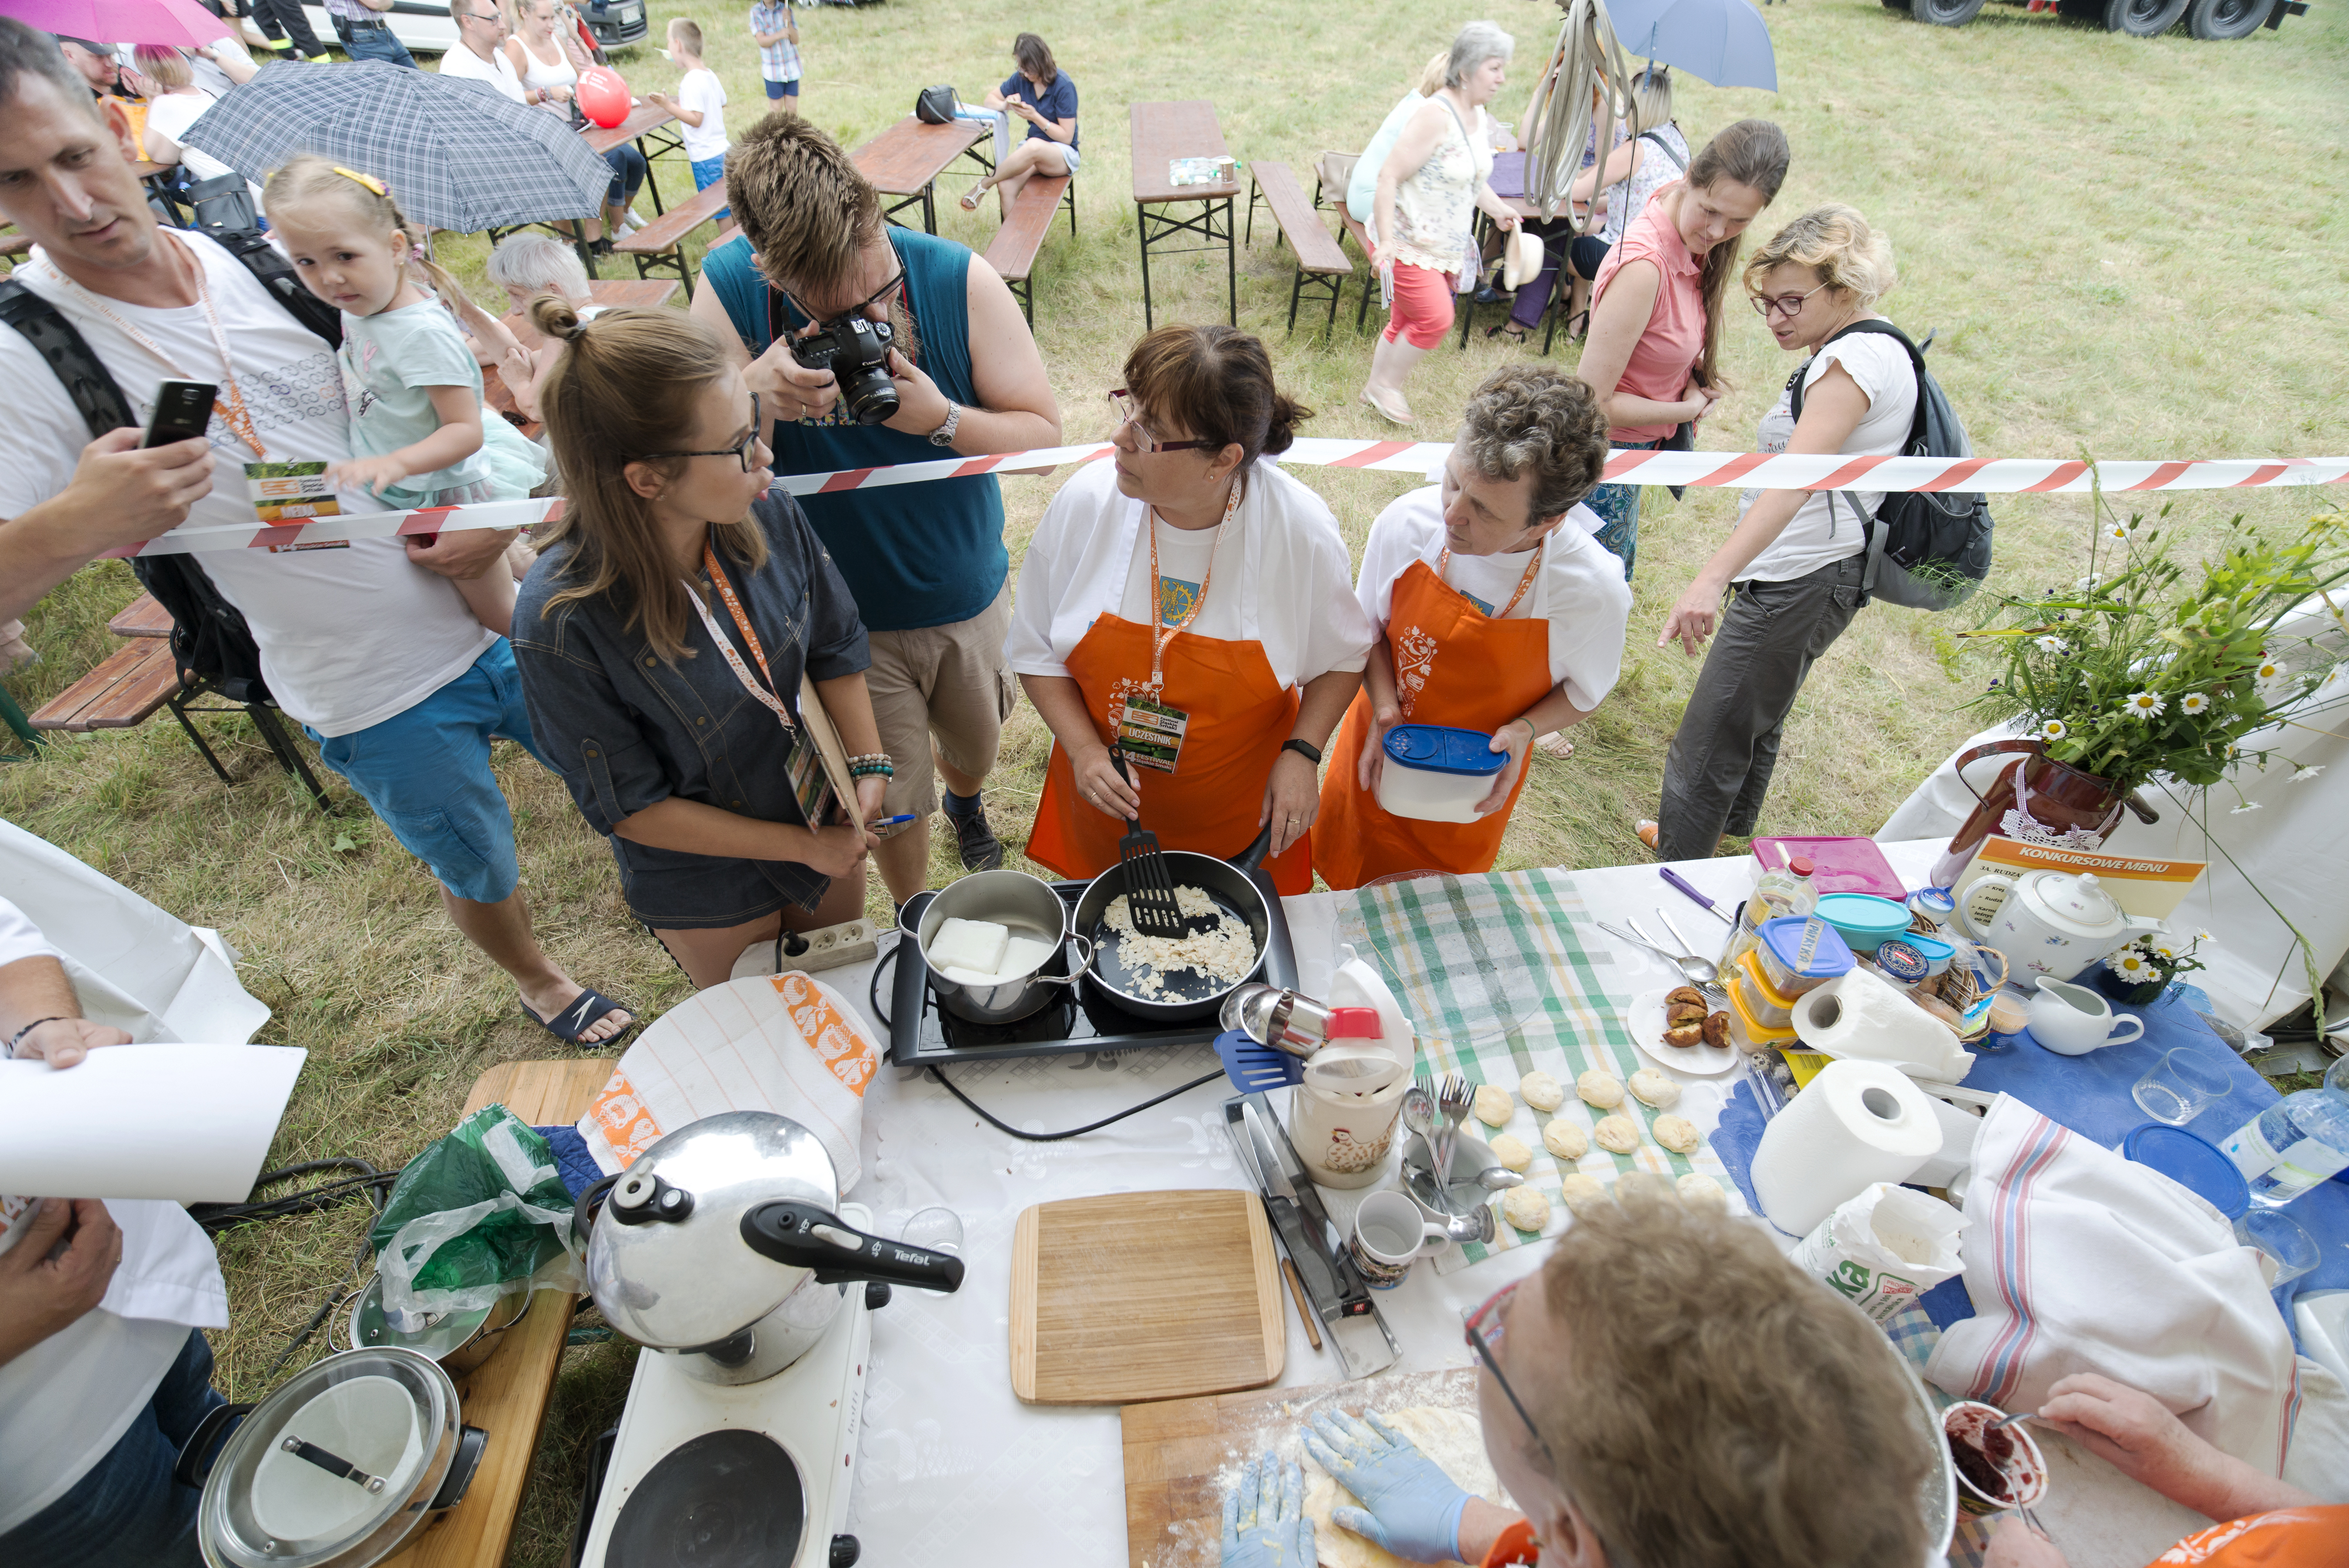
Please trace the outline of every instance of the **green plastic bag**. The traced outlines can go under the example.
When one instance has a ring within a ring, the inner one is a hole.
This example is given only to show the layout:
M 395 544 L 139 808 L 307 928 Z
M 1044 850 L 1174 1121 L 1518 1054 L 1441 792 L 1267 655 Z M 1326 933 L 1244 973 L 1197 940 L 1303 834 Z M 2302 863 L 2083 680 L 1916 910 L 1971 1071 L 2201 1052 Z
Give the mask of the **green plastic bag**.
M 503 1294 L 538 1288 L 577 1288 L 581 1276 L 573 1229 L 573 1205 L 544 1138 L 501 1105 L 492 1104 L 466 1118 L 404 1168 L 371 1232 L 388 1314 L 467 1312 L 488 1306 Z

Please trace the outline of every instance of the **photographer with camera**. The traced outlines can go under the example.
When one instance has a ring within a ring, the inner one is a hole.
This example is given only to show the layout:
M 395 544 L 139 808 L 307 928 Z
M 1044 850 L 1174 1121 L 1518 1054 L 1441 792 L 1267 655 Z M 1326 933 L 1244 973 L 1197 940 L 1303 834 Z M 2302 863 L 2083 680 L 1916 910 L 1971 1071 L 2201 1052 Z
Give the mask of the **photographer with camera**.
M 885 223 L 876 192 L 833 140 L 802 118 L 771 115 L 733 144 L 728 161 L 729 195 L 743 235 L 709 254 L 690 310 L 741 349 L 745 380 L 771 418 L 775 472 L 785 474 L 867 468 L 1051 446 L 1061 441 L 1057 400 L 1019 307 L 999 275 L 960 244 Z M 917 818 L 883 839 L 874 857 L 899 904 L 926 885 L 935 774 L 943 778 L 961 863 L 973 870 L 999 865 L 1003 857 L 979 797 L 1015 697 L 1002 651 L 1011 603 L 999 485 L 991 473 L 800 498 L 809 519 L 853 593 L 871 639 L 870 699 L 894 769 L 884 813 Z

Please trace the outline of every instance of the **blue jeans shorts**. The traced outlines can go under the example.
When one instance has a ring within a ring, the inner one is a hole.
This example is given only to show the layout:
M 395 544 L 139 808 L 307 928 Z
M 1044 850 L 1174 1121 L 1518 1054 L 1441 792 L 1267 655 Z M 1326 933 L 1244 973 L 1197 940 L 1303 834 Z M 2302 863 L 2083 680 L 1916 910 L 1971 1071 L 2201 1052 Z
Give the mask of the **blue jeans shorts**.
M 786 97 L 796 98 L 800 95 L 800 78 L 785 81 L 763 79 L 766 98 L 771 100 L 778 100 Z
M 305 725 L 305 733 L 320 744 L 323 762 L 354 786 L 406 850 L 426 863 L 450 896 L 480 903 L 500 903 L 518 888 L 519 872 L 512 815 L 491 769 L 491 741 L 499 736 L 517 742 L 544 764 L 533 739 L 511 645 L 502 637 L 463 674 L 402 713 L 366 729 L 326 740 Z
M 721 154 L 709 159 L 692 161 L 689 166 L 695 181 L 697 192 L 704 191 L 723 178 L 725 173 L 725 155 Z M 712 221 L 722 223 L 730 218 L 730 207 L 716 213 Z
M 114 1447 L 57 1501 L 0 1538 L 0 1560 L 13 1568 L 84 1568 L 103 1563 L 109 1568 L 202 1568 L 195 1527 L 201 1488 L 175 1484 L 171 1476 L 178 1450 L 210 1410 L 225 1402 L 211 1385 L 213 1359 L 203 1333 L 191 1330 L 178 1357 L 139 1414 Z

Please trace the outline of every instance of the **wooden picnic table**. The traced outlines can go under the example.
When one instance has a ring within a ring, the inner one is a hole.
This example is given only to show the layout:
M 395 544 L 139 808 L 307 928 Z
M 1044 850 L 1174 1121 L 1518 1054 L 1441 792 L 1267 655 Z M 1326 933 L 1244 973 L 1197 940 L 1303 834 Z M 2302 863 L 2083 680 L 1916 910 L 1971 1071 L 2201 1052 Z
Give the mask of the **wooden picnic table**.
M 943 125 L 925 123 L 910 113 L 850 154 L 858 170 L 884 197 L 898 198 L 885 208 L 884 216 L 895 222 L 895 214 L 909 206 L 920 205 L 925 232 L 936 234 L 935 182 L 957 159 L 970 153 L 985 167 L 988 158 L 975 151 L 977 142 L 992 137 L 991 128 L 984 121 L 958 119 Z
M 1137 209 L 1145 312 L 1145 331 L 1154 324 L 1149 258 L 1154 248 L 1168 254 L 1223 248 L 1226 256 L 1228 320 L 1237 325 L 1236 247 L 1232 204 L 1241 189 L 1237 174 L 1226 183 L 1175 186 L 1169 180 L 1170 161 L 1182 158 L 1220 158 L 1228 154 L 1211 103 L 1202 99 L 1167 102 L 1138 102 L 1130 106 L 1133 193 Z M 1200 204 L 1197 215 L 1181 220 L 1170 216 L 1162 209 L 1187 202 Z M 1169 241 L 1185 234 L 1206 241 L 1203 244 L 1168 244 Z
M 591 125 L 579 133 L 601 157 L 625 142 L 635 141 L 647 161 L 646 184 L 657 215 L 665 211 L 652 166 L 659 153 L 683 151 L 681 131 L 671 128 L 677 124 L 675 114 L 648 102 L 634 99 L 630 114 L 617 126 L 605 128 Z M 598 276 L 595 257 L 584 234 L 584 225 L 575 225 L 572 239 L 591 280 Z
M 605 308 L 657 308 L 667 305 L 681 285 L 677 278 L 633 280 L 592 280 L 589 286 L 590 305 Z M 521 410 L 495 366 L 481 366 L 484 402 L 497 413 L 521 415 Z M 531 322 L 527 311 L 516 310 L 502 317 L 502 322 L 527 349 L 541 347 L 543 341 Z M 535 437 L 541 428 L 535 421 L 520 425 L 524 434 Z

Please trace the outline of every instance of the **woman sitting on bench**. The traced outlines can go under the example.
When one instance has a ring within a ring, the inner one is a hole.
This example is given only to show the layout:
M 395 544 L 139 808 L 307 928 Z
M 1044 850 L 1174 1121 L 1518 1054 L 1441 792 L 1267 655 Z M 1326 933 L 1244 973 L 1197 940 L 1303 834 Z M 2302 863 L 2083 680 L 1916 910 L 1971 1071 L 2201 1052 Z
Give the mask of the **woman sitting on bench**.
M 1073 81 L 1058 68 L 1050 49 L 1037 34 L 1023 32 L 1015 40 L 1014 54 L 1018 70 L 986 96 L 986 107 L 1028 122 L 1026 137 L 1014 151 L 1005 151 L 999 139 L 997 168 L 959 200 L 964 211 L 976 211 L 982 195 L 990 188 L 998 190 L 1002 214 L 1008 215 L 1030 177 L 1039 173 L 1054 177 L 1072 175 L 1079 168 L 1078 92 Z

